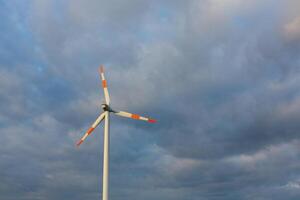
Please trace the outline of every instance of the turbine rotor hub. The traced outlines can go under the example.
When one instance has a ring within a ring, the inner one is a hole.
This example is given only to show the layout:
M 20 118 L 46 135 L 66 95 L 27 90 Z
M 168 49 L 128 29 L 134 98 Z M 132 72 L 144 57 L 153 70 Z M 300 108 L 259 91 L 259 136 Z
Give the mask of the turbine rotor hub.
M 106 104 L 101 104 L 101 106 L 104 111 L 113 112 L 113 110 Z

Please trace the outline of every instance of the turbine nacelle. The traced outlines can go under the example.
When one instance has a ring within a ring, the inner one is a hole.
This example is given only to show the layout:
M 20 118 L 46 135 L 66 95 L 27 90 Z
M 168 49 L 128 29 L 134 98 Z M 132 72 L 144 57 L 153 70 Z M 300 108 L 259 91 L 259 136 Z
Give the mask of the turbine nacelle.
M 104 103 L 102 103 L 101 106 L 104 111 L 113 112 L 114 112 L 109 105 L 108 105 Z

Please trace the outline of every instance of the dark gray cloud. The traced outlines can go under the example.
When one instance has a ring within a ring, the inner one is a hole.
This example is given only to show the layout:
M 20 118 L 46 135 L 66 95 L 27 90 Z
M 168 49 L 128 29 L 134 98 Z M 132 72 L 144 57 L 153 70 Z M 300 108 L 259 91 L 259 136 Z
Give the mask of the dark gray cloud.
M 103 98 L 97 68 L 99 64 L 104 63 L 113 105 L 117 109 L 126 110 L 158 118 L 158 124 L 152 125 L 112 116 L 111 135 L 111 199 L 211 199 L 299 199 L 300 178 L 299 174 L 299 119 L 300 115 L 299 70 L 300 29 L 299 2 L 295 0 L 282 1 L 274 0 L 248 2 L 236 0 L 143 1 L 48 1 L 29 0 L 25 2 L 14 1 L 0 2 L 0 87 L 0 126 L 2 142 L 0 149 L 0 198 L 9 200 L 68 199 L 95 199 L 101 197 L 102 159 L 102 126 L 77 150 L 74 145 L 76 141 L 100 112 L 100 105 Z

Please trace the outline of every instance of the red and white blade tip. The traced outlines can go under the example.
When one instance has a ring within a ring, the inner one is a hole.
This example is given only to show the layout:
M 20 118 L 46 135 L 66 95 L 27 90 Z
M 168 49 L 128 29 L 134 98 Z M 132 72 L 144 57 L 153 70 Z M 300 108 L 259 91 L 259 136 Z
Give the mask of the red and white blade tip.
M 83 142 L 87 137 L 87 136 L 91 134 L 95 128 L 94 127 L 90 127 L 83 137 L 77 142 L 77 146 L 78 148 L 80 144 L 81 145 Z
M 141 116 L 137 114 L 131 114 L 131 118 L 134 119 L 139 120 L 143 120 L 147 121 L 151 123 L 155 123 L 157 121 L 155 119 L 147 118 Z
M 148 122 L 152 123 L 156 123 L 158 121 L 154 119 L 148 119 Z
M 76 145 L 77 145 L 78 148 L 83 142 L 83 140 L 79 140 Z
M 99 69 L 100 73 L 104 73 L 104 66 L 102 65 L 100 65 Z

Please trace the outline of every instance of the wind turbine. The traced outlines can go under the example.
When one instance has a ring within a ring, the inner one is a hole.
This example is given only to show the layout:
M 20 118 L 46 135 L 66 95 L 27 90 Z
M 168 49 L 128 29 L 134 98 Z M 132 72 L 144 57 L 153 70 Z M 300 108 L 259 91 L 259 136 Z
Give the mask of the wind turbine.
M 103 161 L 103 181 L 102 200 L 108 200 L 109 198 L 109 142 L 110 144 L 109 127 L 110 113 L 112 113 L 119 116 L 124 117 L 130 118 L 138 120 L 143 120 L 151 123 L 155 123 L 157 121 L 156 120 L 149 118 L 143 117 L 139 115 L 126 112 L 122 111 L 116 111 L 111 108 L 110 104 L 110 100 L 109 93 L 107 87 L 107 83 L 104 74 L 104 68 L 102 64 L 99 68 L 99 72 L 101 77 L 103 90 L 104 90 L 105 102 L 101 106 L 103 110 L 103 113 L 99 115 L 99 116 L 89 129 L 87 131 L 81 139 L 77 142 L 77 146 L 80 146 L 87 137 L 89 135 L 93 132 L 96 127 L 100 124 L 103 119 L 105 120 L 104 125 L 104 140 Z

